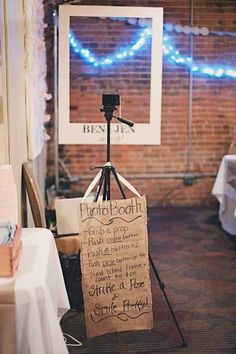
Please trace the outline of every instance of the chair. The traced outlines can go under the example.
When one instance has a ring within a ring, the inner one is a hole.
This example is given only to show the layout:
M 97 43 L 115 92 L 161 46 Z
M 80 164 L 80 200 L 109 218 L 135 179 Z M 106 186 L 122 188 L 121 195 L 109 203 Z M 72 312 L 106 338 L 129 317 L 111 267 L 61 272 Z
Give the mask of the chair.
M 40 227 L 45 228 L 47 227 L 45 215 L 45 211 L 42 199 L 40 192 L 39 187 L 35 179 L 31 168 L 28 163 L 23 163 L 22 170 L 23 186 L 23 190 L 27 192 L 27 193 L 35 227 Z M 57 248 L 58 251 L 67 254 L 74 254 L 79 252 L 81 243 L 80 244 L 80 239 L 78 235 L 74 235 L 60 236 L 54 235 Z M 24 205 L 25 212 L 26 214 L 26 208 Z
M 230 145 L 228 153 L 229 155 L 236 154 L 236 142 L 234 141 L 232 141 Z
M 39 187 L 35 180 L 31 169 L 28 163 L 24 163 L 22 167 L 23 186 L 25 191 L 27 192 L 28 197 L 35 226 L 36 227 L 46 228 L 46 221 L 43 203 L 40 192 Z

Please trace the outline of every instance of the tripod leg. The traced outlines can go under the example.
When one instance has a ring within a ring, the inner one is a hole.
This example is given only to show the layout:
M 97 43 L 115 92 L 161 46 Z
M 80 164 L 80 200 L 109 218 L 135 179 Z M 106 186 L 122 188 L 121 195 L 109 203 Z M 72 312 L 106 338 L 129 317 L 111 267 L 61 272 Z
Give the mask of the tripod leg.
M 94 200 L 94 202 L 97 202 L 102 186 L 105 176 L 105 168 L 103 168 L 102 171 L 102 173 L 98 183 L 98 186 Z
M 112 171 L 118 186 L 122 195 L 125 200 L 126 198 L 126 197 L 121 184 L 116 172 L 114 167 L 112 167 L 111 170 Z
M 110 200 L 111 195 L 110 190 L 110 178 L 111 168 L 110 166 L 106 166 L 104 167 L 105 173 L 104 189 L 103 192 L 103 200 Z
M 165 290 L 165 285 L 161 280 L 158 273 L 155 265 L 151 257 L 150 252 L 149 254 L 149 261 L 151 265 L 152 269 L 159 284 L 160 289 L 161 289 L 165 298 L 165 299 L 170 311 L 173 318 L 178 331 L 180 336 L 182 340 L 182 346 L 185 347 L 187 346 L 187 343 L 184 338 L 181 330 L 177 320 L 175 316 L 174 312 L 168 298 L 166 293 Z

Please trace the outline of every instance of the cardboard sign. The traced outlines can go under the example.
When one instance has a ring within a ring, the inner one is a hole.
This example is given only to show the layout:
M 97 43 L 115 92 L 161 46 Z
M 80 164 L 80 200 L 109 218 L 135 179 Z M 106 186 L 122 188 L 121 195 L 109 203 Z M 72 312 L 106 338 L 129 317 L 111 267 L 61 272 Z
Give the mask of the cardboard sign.
M 79 220 L 79 226 L 82 238 L 82 248 L 81 259 L 83 292 L 85 305 L 85 315 L 87 335 L 91 337 L 110 332 L 132 330 L 151 329 L 153 324 L 151 288 L 149 273 L 148 245 L 147 228 L 146 197 L 137 197 L 129 199 L 107 201 L 94 203 L 82 203 L 78 206 Z

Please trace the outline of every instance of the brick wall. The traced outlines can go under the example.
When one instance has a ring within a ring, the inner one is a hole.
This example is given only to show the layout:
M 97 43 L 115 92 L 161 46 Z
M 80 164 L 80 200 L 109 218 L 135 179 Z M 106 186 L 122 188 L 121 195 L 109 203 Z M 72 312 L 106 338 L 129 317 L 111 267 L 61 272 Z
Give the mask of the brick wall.
M 185 68 L 173 64 L 164 59 L 163 64 L 162 111 L 161 146 L 132 146 L 118 145 L 112 146 L 112 162 L 120 173 L 128 178 L 131 183 L 142 193 L 146 193 L 149 205 L 202 205 L 216 202 L 210 193 L 215 179 L 211 176 L 216 174 L 222 157 L 227 152 L 231 142 L 236 136 L 235 120 L 236 112 L 235 100 L 236 80 L 221 78 L 216 79 L 195 74 L 193 78 L 192 121 L 192 134 L 189 133 L 189 74 Z M 106 160 L 106 149 L 104 145 L 65 145 L 59 147 L 60 155 L 72 175 L 80 176 L 79 183 L 71 185 L 73 189 L 84 190 L 94 174 L 89 170 L 91 166 L 103 164 Z M 236 2 L 232 0 L 223 1 L 203 0 L 194 0 L 194 25 L 207 27 L 212 31 L 235 31 L 236 25 Z M 205 37 L 196 35 L 193 39 L 193 48 L 195 61 L 213 64 L 218 63 L 236 67 L 236 37 L 210 35 Z M 160 1 L 156 0 L 148 1 L 89 1 L 83 0 L 81 4 L 88 5 L 152 6 L 164 8 L 164 23 L 168 23 L 186 25 L 190 24 L 190 0 L 176 1 L 170 0 Z M 45 21 L 49 24 L 45 31 L 48 51 L 48 78 L 49 90 L 53 91 L 53 82 L 52 19 L 53 1 L 45 1 L 45 8 L 46 12 Z M 173 43 L 182 54 L 189 55 L 189 39 L 188 35 L 171 32 L 169 35 Z M 55 172 L 54 165 L 54 142 L 52 138 L 48 146 L 48 175 L 53 176 Z M 197 176 L 191 185 L 185 186 L 182 176 L 190 172 Z M 76 96 L 73 96 L 73 109 L 79 111 L 76 102 Z M 49 113 L 53 112 L 53 101 L 48 106 Z M 53 136 L 53 123 L 49 133 Z M 99 109 L 102 103 L 98 102 L 98 107 L 94 106 Z M 144 121 L 148 117 L 141 117 Z M 75 114 L 73 119 L 77 119 Z
M 86 122 L 95 123 L 104 122 L 104 116 L 98 111 L 102 104 L 102 93 L 119 93 L 121 98 L 122 108 L 126 118 L 132 120 L 136 123 L 149 123 L 150 82 L 151 60 L 151 41 L 150 39 L 142 51 L 125 62 L 121 62 L 104 68 L 95 68 L 88 64 L 78 55 L 71 50 L 70 63 L 70 121 L 73 123 L 79 122 L 81 123 Z M 130 25 L 122 21 L 113 21 L 109 19 L 103 19 L 96 17 L 71 17 L 70 28 L 86 49 L 96 53 L 96 57 L 106 57 L 120 50 L 119 45 L 122 44 L 122 47 L 128 47 L 137 37 L 137 33 L 143 29 L 136 25 Z M 140 99 L 142 103 L 140 108 Z

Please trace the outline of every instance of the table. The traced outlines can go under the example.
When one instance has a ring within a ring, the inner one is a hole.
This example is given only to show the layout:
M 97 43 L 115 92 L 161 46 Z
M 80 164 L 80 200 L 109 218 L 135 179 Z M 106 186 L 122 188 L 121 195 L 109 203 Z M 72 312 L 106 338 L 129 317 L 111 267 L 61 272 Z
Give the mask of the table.
M 23 251 L 18 270 L 13 278 L 0 278 L 0 286 L 9 283 L 14 279 L 15 283 L 15 305 L 17 348 L 17 354 L 64 354 L 68 353 L 67 349 L 59 323 L 59 319 L 63 314 L 69 310 L 69 304 L 54 238 L 50 230 L 39 228 L 22 229 L 22 235 Z
M 218 199 L 219 203 L 219 218 L 222 224 L 222 228 L 226 231 L 231 235 L 236 235 L 236 155 L 225 155 L 222 159 L 218 173 L 213 187 L 212 194 Z

